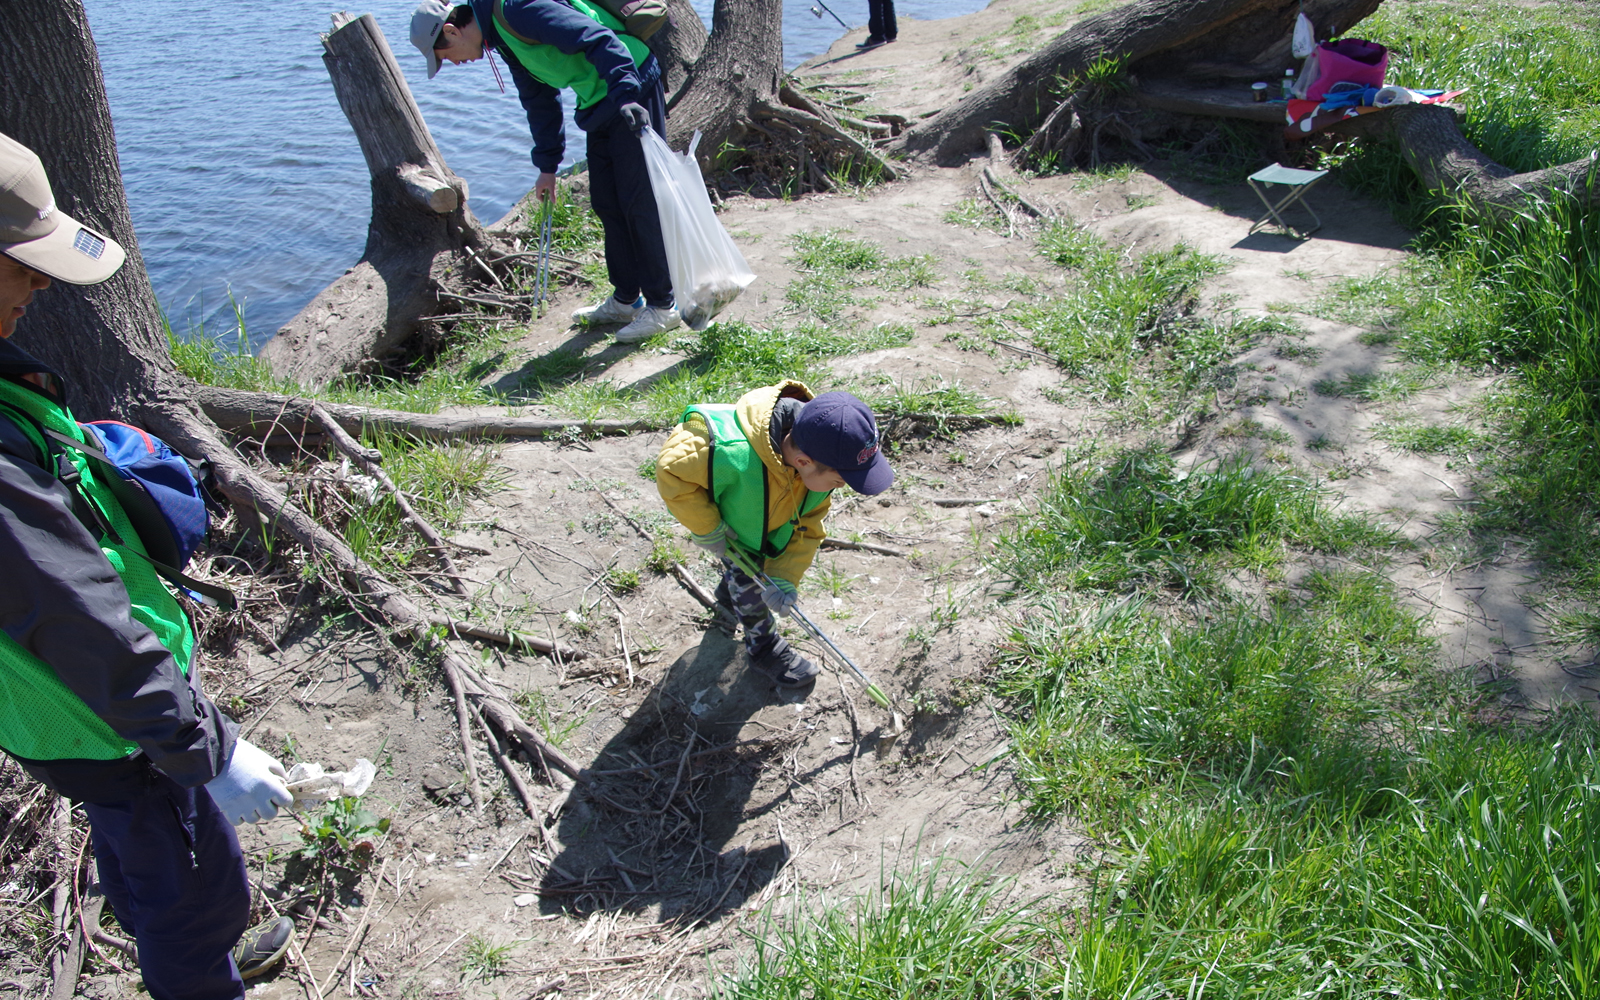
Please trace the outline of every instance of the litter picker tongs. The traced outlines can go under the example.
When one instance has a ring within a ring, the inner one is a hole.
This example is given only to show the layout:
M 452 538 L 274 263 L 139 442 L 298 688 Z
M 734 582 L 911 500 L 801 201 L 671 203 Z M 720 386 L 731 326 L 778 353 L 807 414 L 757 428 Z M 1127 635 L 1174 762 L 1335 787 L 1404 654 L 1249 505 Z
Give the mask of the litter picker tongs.
M 552 229 L 554 206 L 553 198 L 544 200 L 541 207 L 540 234 L 540 247 L 537 259 L 537 269 L 535 283 L 535 300 L 534 307 L 536 311 L 547 301 L 550 270 L 550 258 L 552 243 Z
M 821 0 L 815 0 L 815 4 L 810 7 L 810 11 L 820 20 L 824 11 L 833 17 L 847 32 L 850 30 L 848 25 Z
M 904 731 L 904 720 L 885 692 L 796 604 L 791 609 L 794 620 L 809 635 L 827 648 L 854 673 L 864 686 L 867 694 L 873 701 L 891 713 L 893 734 L 897 735 Z M 735 544 L 730 543 L 727 550 L 730 558 L 734 560 L 747 575 L 765 586 L 773 586 L 771 579 L 757 568 L 749 555 Z

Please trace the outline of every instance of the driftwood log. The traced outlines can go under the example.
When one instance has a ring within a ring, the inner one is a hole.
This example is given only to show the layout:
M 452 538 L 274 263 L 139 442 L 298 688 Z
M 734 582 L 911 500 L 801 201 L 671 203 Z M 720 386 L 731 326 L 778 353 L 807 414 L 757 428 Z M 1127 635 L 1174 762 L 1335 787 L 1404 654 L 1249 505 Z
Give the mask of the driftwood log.
M 318 295 L 264 346 L 260 355 L 277 373 L 316 386 L 399 350 L 417 330 L 420 318 L 441 311 L 437 293 L 438 278 L 447 268 L 461 272 L 473 264 L 464 252 L 484 246 L 482 230 L 467 204 L 468 184 L 450 170 L 426 126 L 385 37 L 370 14 L 352 19 L 342 13 L 333 15 L 334 30 L 322 37 L 326 64 L 339 103 L 354 129 L 370 173 L 373 206 L 362 260 Z
M 345 431 L 358 437 L 365 432 L 379 432 L 433 440 L 469 438 L 528 439 L 562 435 L 576 429 L 579 433 L 604 435 L 625 434 L 648 429 L 649 425 L 639 421 L 613 420 L 577 421 L 510 417 L 502 415 L 430 415 L 330 403 L 275 394 L 242 391 L 210 386 L 195 386 L 195 394 L 206 416 L 221 429 L 248 436 L 293 438 L 320 433 L 321 428 L 312 411 L 319 406 Z

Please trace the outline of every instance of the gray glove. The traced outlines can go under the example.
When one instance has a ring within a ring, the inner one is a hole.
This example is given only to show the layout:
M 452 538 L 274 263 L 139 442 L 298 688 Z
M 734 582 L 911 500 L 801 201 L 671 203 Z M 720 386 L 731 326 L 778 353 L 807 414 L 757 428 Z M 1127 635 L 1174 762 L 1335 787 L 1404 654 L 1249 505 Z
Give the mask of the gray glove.
M 620 106 L 619 111 L 625 123 L 637 134 L 650 125 L 650 117 L 647 111 L 637 103 L 628 103 Z
M 769 583 L 762 586 L 761 597 L 773 614 L 788 617 L 797 603 L 797 592 L 794 584 L 785 579 L 777 577 L 769 577 Z
M 704 549 L 714 557 L 719 559 L 726 558 L 728 541 L 733 532 L 728 530 L 725 524 L 720 522 L 713 530 L 703 535 L 691 533 L 691 539 L 698 546 Z

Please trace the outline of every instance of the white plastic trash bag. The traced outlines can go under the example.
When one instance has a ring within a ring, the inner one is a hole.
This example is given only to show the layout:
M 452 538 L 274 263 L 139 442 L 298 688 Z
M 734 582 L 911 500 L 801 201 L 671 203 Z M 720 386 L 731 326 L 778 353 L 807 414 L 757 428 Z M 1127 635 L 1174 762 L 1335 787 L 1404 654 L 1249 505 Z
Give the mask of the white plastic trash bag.
M 286 783 L 295 800 L 296 807 L 322 804 L 340 797 L 358 797 L 366 792 L 375 777 L 375 767 L 369 759 L 358 758 L 351 770 L 340 772 L 325 772 L 321 764 L 312 762 L 297 763 L 288 773 Z
M 648 126 L 642 133 L 643 148 L 654 195 L 657 204 L 675 300 L 686 326 L 701 331 L 754 280 L 755 275 L 715 214 L 694 155 L 700 136 L 697 131 L 685 154 L 674 153 L 661 136 Z

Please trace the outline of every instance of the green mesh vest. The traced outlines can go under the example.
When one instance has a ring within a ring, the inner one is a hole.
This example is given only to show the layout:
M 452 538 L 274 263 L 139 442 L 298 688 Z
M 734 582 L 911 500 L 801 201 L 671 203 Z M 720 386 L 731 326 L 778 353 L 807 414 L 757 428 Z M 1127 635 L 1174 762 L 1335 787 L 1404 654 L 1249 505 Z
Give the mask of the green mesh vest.
M 583 53 L 567 54 L 553 45 L 541 43 L 516 33 L 503 16 L 503 0 L 495 0 L 493 11 L 495 24 L 501 39 L 522 66 L 537 79 L 556 89 L 571 88 L 576 93 L 578 109 L 586 109 L 605 99 L 609 87 Z M 625 33 L 624 24 L 608 12 L 583 0 L 566 0 L 572 7 L 615 32 L 632 55 L 635 67 L 642 65 L 652 52 L 644 41 Z
M 705 421 L 711 442 L 710 467 L 710 492 L 726 523 L 737 535 L 740 546 L 765 558 L 775 557 L 785 551 L 800 517 L 814 509 L 829 496 L 828 492 L 809 491 L 795 513 L 774 531 L 765 532 L 770 495 L 766 467 L 743 428 L 736 407 L 728 404 L 697 404 L 687 408 L 680 423 L 695 414 Z M 759 553 L 749 540 L 763 538 Z
M 138 752 L 138 745 L 119 736 L 61 681 L 54 669 L 0 631 L 0 746 L 17 756 L 34 760 L 86 759 L 113 760 Z M 46 469 L 54 471 L 57 453 L 64 454 L 78 471 L 86 490 L 121 537 L 139 547 L 138 535 L 108 488 L 95 479 L 98 472 L 86 457 L 72 449 L 57 449 L 37 431 L 40 426 L 81 441 L 85 434 L 67 411 L 41 392 L 0 377 L 0 418 L 12 420 L 36 446 Z M 145 560 L 129 556 L 102 540 L 102 551 L 129 591 L 132 618 L 149 627 L 187 675 L 194 638 L 191 626 L 177 600 Z

